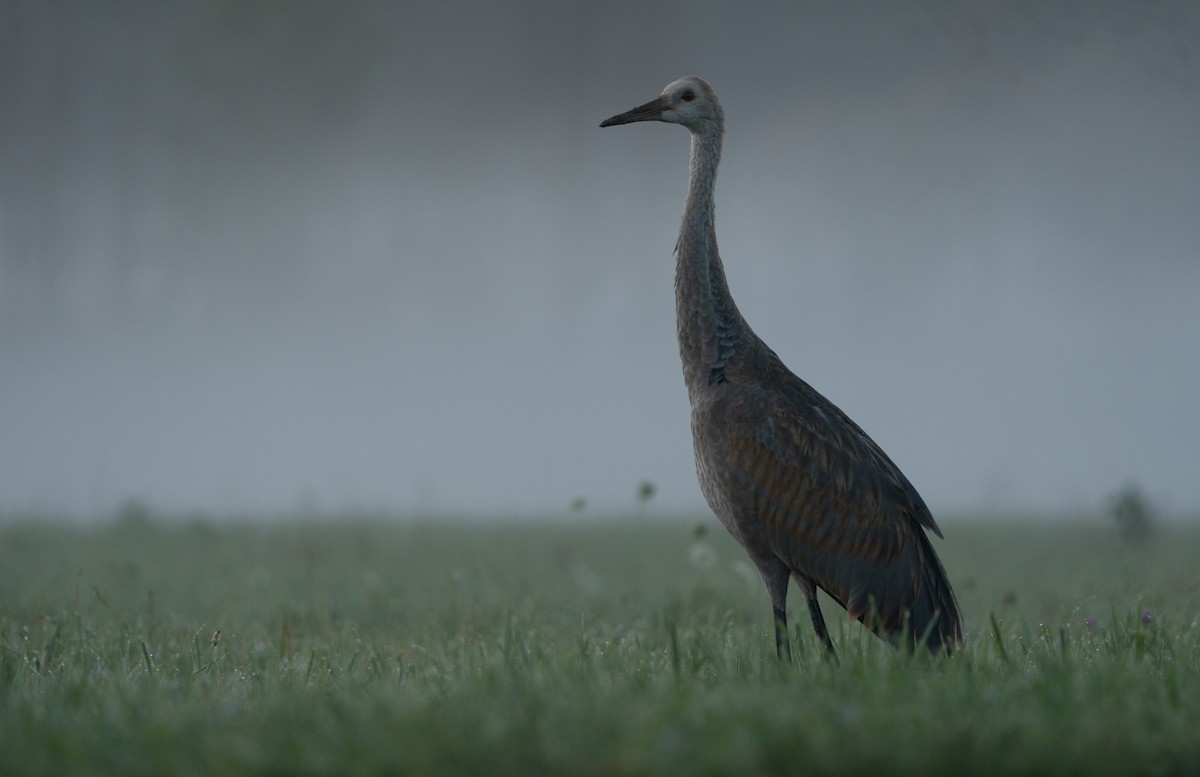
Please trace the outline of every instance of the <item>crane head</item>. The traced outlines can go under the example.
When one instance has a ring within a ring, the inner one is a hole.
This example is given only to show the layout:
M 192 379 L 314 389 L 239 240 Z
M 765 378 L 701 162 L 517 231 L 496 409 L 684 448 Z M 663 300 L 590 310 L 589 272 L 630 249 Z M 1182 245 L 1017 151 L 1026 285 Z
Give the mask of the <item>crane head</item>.
M 658 121 L 681 124 L 693 132 L 702 132 L 708 130 L 720 130 L 723 123 L 723 112 L 715 94 L 709 84 L 696 76 L 687 76 L 668 84 L 656 99 L 605 120 L 599 126 L 604 127 L 643 121 Z

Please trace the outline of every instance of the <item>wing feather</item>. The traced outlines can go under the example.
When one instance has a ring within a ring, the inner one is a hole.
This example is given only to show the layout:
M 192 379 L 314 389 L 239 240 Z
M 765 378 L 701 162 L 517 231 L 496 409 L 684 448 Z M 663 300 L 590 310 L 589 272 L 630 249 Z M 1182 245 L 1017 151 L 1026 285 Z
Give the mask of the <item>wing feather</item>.
M 693 420 L 701 481 L 711 506 L 752 555 L 771 554 L 827 592 L 857 619 L 879 618 L 876 627 L 889 634 L 901 630 L 906 613 L 913 618 L 913 629 L 919 632 L 918 615 L 931 620 L 948 607 L 954 612 L 942 616 L 951 635 L 959 630 L 957 610 L 943 571 L 923 529 L 942 535 L 923 500 L 901 471 L 854 422 L 810 386 L 795 377 L 785 392 L 730 382 L 714 385 L 694 406 Z M 925 598 L 935 605 L 923 607 Z

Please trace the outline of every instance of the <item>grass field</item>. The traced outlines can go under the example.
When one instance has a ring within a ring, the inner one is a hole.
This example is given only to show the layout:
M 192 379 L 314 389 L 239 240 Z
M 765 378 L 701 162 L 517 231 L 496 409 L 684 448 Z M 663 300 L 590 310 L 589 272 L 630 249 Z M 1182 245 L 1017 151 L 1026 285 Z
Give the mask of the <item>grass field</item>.
M 1200 529 L 1163 529 L 1142 544 L 1129 544 L 1106 525 L 980 525 L 943 521 L 948 541 L 937 543 L 966 617 L 969 645 L 947 660 L 894 651 L 824 603 L 841 662 L 823 660 L 800 598 L 793 590 L 792 627 L 798 662 L 785 666 L 775 659 L 767 596 L 739 549 L 710 517 L 699 537 L 693 524 L 620 521 L 565 525 L 409 525 L 339 520 L 299 526 L 137 522 L 91 529 L 32 524 L 0 526 L 0 775 L 487 774 L 941 774 L 1177 774 L 1200 770 Z

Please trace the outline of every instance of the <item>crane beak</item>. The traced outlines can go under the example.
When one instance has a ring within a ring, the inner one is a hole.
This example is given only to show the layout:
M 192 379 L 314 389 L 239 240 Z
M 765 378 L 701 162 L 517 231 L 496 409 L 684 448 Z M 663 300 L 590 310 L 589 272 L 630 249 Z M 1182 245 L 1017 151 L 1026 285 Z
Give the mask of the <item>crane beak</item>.
M 605 127 L 644 121 L 660 120 L 666 107 L 663 98 L 659 98 L 607 119 L 601 123 L 599 127 Z

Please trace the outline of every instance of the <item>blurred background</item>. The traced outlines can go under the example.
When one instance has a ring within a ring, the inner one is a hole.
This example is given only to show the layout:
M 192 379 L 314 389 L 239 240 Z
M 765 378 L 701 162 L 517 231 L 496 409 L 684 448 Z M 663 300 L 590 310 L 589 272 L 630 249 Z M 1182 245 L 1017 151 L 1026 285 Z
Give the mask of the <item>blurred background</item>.
M 726 107 L 728 134 L 717 193 L 718 233 L 733 293 L 748 321 L 785 362 L 860 423 L 917 485 L 935 513 L 1076 515 L 1104 507 L 1116 492 L 1134 489 L 1174 516 L 1200 513 L 1200 5 L 1190 2 L 795 3 L 641 2 L 72 2 L 0 1 L 0 513 L 90 518 L 136 503 L 164 511 L 222 514 L 345 511 L 527 515 L 568 511 L 703 510 L 693 468 L 688 409 L 675 342 L 672 255 L 688 170 L 686 131 L 650 124 L 599 130 L 600 120 L 655 97 L 667 82 L 692 72 L 711 81 Z

